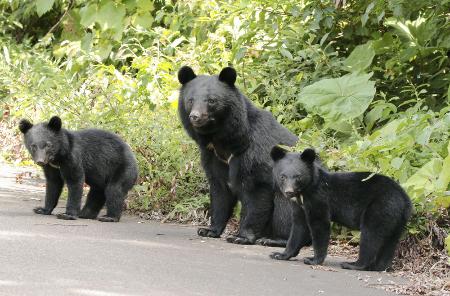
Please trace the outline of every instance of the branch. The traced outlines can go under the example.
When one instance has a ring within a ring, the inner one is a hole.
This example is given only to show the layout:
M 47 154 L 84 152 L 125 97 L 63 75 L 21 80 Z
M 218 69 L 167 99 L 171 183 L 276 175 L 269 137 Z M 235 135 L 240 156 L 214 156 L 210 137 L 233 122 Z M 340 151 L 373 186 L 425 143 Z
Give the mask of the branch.
M 71 0 L 69 2 L 69 4 L 64 13 L 55 25 L 54 24 L 48 32 L 47 32 L 46 36 L 52 33 L 53 33 L 54 29 L 55 31 L 56 29 L 62 21 L 64 17 L 68 14 L 69 10 L 73 7 L 75 1 Z

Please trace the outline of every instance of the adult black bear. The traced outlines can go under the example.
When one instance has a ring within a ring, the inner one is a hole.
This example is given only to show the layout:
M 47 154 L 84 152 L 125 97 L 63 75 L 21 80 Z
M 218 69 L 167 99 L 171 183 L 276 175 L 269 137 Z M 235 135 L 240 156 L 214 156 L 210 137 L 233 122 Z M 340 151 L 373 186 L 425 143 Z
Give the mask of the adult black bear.
M 270 157 L 270 150 L 273 145 L 280 143 L 287 145 L 294 145 L 298 138 L 277 122 L 269 112 L 257 108 L 235 87 L 236 71 L 228 66 L 222 70 L 218 76 L 196 75 L 190 67 L 184 66 L 178 71 L 178 78 L 181 85 L 178 108 L 180 118 L 185 129 L 191 138 L 195 140 L 200 150 L 202 164 L 209 183 L 211 202 L 210 210 L 211 220 L 211 228 L 198 228 L 199 236 L 220 237 L 235 207 L 237 200 L 241 201 L 242 207 L 239 232 L 237 236 L 231 236 L 226 239 L 230 242 L 241 244 L 253 244 L 257 242 L 265 245 L 284 246 L 288 237 L 291 223 L 290 218 L 291 209 L 288 201 L 274 194 L 272 171 L 273 162 Z
M 138 170 L 135 158 L 129 146 L 113 133 L 95 129 L 90 129 L 79 131 L 70 131 L 62 128 L 62 123 L 60 117 L 54 116 L 49 121 L 34 125 L 24 118 L 19 124 L 19 129 L 24 135 L 25 146 L 32 156 L 35 163 L 43 167 L 46 180 L 46 187 L 45 206 L 33 209 L 36 214 L 50 215 L 57 204 L 64 184 L 67 183 L 68 191 L 68 198 L 66 212 L 56 215 L 60 219 L 72 220 L 77 218 L 96 219 L 100 210 L 106 202 L 107 214 L 97 220 L 105 222 L 117 222 L 120 218 L 124 200 L 128 191 L 132 188 L 137 178 Z M 83 186 L 85 182 L 91 187 L 84 208 L 80 211 Z
M 316 154 L 314 150 L 308 148 L 301 153 L 289 153 L 279 147 L 274 147 L 271 153 L 274 162 L 274 175 L 277 185 L 287 198 L 292 198 L 297 201 L 296 208 L 304 207 L 309 228 L 311 232 L 314 251 L 314 257 L 304 259 L 305 264 L 322 264 L 326 256 L 330 235 L 330 221 L 336 222 L 349 228 L 361 230 L 361 234 L 359 258 L 356 262 L 346 262 L 341 264 L 342 268 L 349 269 L 382 271 L 390 266 L 397 244 L 410 216 L 412 207 L 410 199 L 401 187 L 393 180 L 385 176 L 363 172 L 337 173 L 329 173 L 315 162 Z M 296 243 L 302 239 L 303 232 L 292 231 L 287 246 L 283 253 L 272 253 L 271 258 L 286 260 L 297 255 L 302 245 Z

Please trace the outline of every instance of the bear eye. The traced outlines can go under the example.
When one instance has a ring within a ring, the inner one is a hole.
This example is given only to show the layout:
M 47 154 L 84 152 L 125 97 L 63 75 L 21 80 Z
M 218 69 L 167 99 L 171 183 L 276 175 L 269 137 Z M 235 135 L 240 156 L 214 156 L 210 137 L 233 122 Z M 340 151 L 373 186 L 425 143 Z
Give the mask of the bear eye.
M 52 147 L 52 143 L 51 142 L 47 142 L 45 143 L 46 147 L 51 148 Z
M 208 98 L 207 101 L 209 104 L 214 104 L 216 100 L 213 98 Z
M 193 98 L 189 98 L 187 101 L 189 105 L 192 105 L 193 103 Z
M 285 175 L 281 175 L 280 179 L 283 181 L 287 178 L 286 177 Z
M 37 146 L 34 144 L 31 145 L 31 150 L 34 151 L 37 149 Z

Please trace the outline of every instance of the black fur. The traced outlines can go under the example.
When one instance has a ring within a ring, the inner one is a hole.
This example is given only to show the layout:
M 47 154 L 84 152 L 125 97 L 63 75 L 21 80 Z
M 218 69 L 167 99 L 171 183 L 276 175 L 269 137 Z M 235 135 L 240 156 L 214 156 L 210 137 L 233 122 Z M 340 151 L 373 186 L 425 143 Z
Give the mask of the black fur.
M 256 242 L 268 245 L 282 246 L 286 244 L 291 224 L 289 217 L 291 212 L 290 203 L 274 193 L 272 173 L 273 162 L 270 157 L 270 149 L 274 144 L 294 145 L 297 140 L 295 136 L 277 122 L 269 112 L 257 108 L 235 87 L 236 73 L 233 68 L 224 68 L 218 76 L 195 75 L 191 68 L 185 66 L 181 68 L 178 76 L 182 85 L 180 92 L 178 108 L 180 118 L 185 129 L 191 138 L 195 140 L 200 149 L 202 164 L 210 186 L 211 206 L 210 210 L 211 220 L 211 228 L 200 228 L 197 233 L 201 236 L 220 237 L 232 213 L 237 201 L 240 200 L 242 205 L 239 234 L 228 238 L 229 243 L 252 244 Z
M 107 215 L 98 219 L 105 222 L 119 221 L 121 214 L 124 200 L 128 191 L 132 188 L 137 178 L 138 170 L 135 158 L 129 146 L 114 134 L 102 130 L 90 129 L 79 131 L 70 131 L 62 128 L 61 118 L 55 116 L 47 123 L 40 123 L 33 126 L 28 120 L 22 120 L 18 126 L 24 135 L 24 142 L 34 161 L 43 168 L 46 179 L 46 189 L 45 206 L 33 209 L 36 213 L 50 215 L 56 206 L 65 183 L 67 184 L 69 194 L 65 213 L 58 214 L 57 218 L 70 220 L 80 218 L 96 219 L 99 212 L 106 202 Z M 80 212 L 82 194 L 84 182 L 88 184 L 90 188 L 85 206 Z
M 25 134 L 27 131 L 33 127 L 33 124 L 29 121 L 25 119 L 22 119 L 19 123 L 19 129 L 21 132 Z
M 196 78 L 196 76 L 194 72 L 190 67 L 185 66 L 181 68 L 178 73 L 178 79 L 180 83 L 184 85 L 185 84 L 195 78 Z
M 285 153 L 281 156 L 280 148 L 274 147 L 271 154 L 275 156 L 274 175 L 277 185 L 287 198 L 292 198 L 297 211 L 304 207 L 309 228 L 311 232 L 314 251 L 314 257 L 304 259 L 305 264 L 322 264 L 326 256 L 330 237 L 330 221 L 336 222 L 351 229 L 361 230 L 361 236 L 359 257 L 357 261 L 342 263 L 343 268 L 349 269 L 381 271 L 387 269 L 390 265 L 398 242 L 410 216 L 412 207 L 410 199 L 401 187 L 394 181 L 388 177 L 376 174 L 372 176 L 367 172 L 330 173 L 317 164 L 314 150 L 308 148 L 302 153 Z M 297 255 L 302 245 L 304 230 L 294 230 L 299 222 L 294 221 L 294 225 L 287 246 L 283 253 L 272 253 L 271 258 L 286 260 Z

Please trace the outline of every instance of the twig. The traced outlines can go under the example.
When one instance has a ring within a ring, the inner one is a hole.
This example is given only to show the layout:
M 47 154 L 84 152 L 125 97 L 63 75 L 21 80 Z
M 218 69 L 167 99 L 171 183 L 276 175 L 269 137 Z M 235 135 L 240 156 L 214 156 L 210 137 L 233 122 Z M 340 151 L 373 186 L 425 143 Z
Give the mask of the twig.
M 72 7 L 74 3 L 74 1 L 72 0 L 70 0 L 69 4 L 67 8 L 64 13 L 55 25 L 53 25 L 47 33 L 46 35 L 48 35 L 52 33 L 59 25 Z

